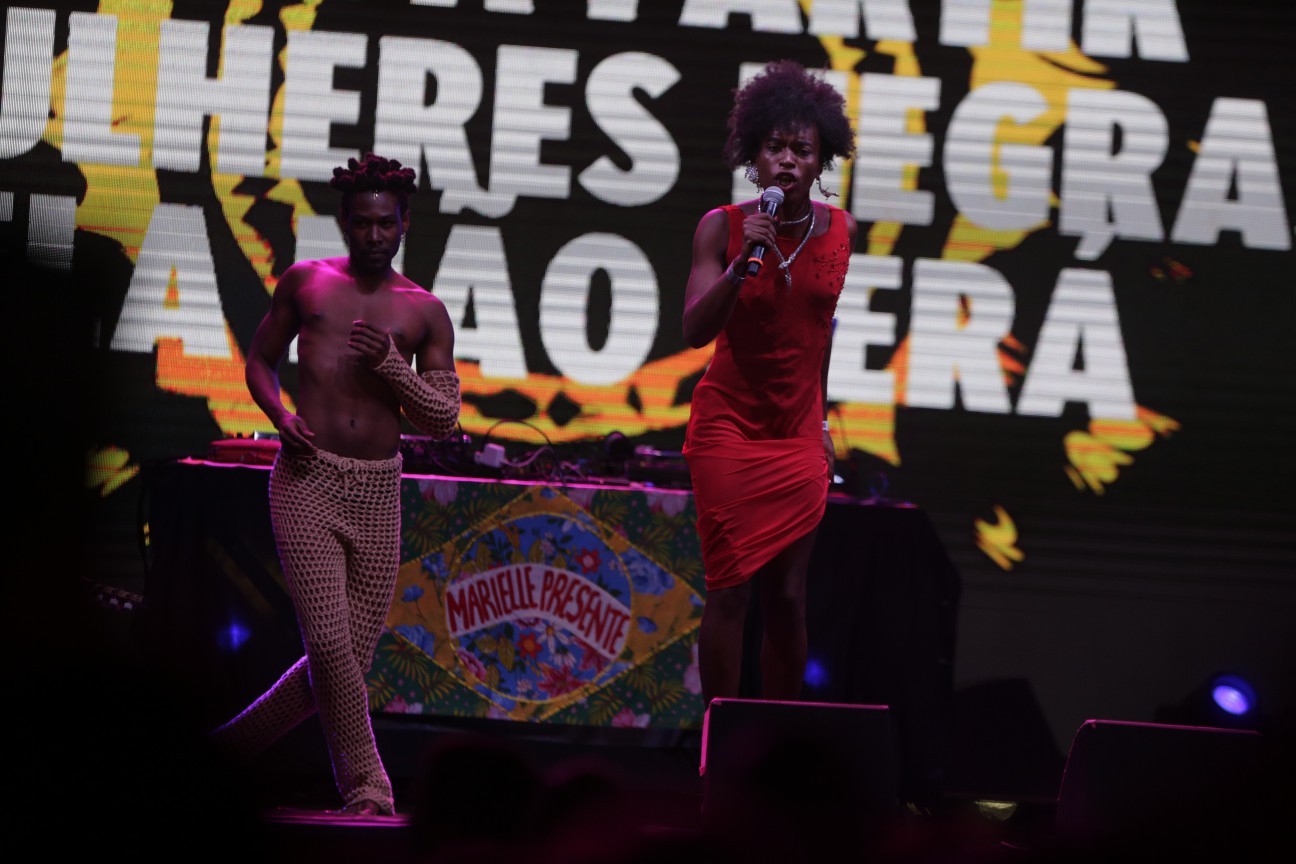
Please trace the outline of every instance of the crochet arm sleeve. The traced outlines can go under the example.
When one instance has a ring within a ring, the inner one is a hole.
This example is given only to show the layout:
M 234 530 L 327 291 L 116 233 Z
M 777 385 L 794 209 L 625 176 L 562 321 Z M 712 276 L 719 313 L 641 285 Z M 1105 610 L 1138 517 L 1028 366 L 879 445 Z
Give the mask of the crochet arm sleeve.
M 394 390 L 405 414 L 417 428 L 438 440 L 448 437 L 455 428 L 461 404 L 459 377 L 453 370 L 430 370 L 417 375 L 392 344 L 384 360 L 374 369 Z

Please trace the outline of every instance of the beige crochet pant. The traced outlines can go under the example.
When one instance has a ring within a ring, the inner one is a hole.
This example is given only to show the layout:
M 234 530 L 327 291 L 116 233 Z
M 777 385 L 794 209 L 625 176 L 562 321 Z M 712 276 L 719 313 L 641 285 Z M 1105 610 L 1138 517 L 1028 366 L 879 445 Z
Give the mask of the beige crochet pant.
M 237 716 L 213 733 L 218 744 L 247 757 L 258 753 L 318 710 L 329 750 L 336 784 L 346 805 L 369 799 L 392 811 L 392 788 L 378 753 L 370 721 L 365 677 L 392 599 L 399 564 L 401 456 L 379 461 L 351 459 L 318 450 L 308 454 L 279 453 L 271 474 L 269 488 L 270 511 L 278 552 L 301 630 L 306 653 L 273 686 Z

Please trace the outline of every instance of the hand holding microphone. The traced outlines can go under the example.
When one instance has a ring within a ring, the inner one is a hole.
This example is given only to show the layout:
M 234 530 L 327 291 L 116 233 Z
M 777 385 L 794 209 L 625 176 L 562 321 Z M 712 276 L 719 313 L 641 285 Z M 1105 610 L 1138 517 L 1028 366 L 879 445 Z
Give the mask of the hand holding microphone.
M 777 187 L 770 187 L 763 191 L 758 207 L 758 211 L 774 217 L 785 198 L 783 191 Z M 747 276 L 753 276 L 758 274 L 761 268 L 766 250 L 766 246 L 761 242 L 753 248 L 751 255 L 747 260 Z

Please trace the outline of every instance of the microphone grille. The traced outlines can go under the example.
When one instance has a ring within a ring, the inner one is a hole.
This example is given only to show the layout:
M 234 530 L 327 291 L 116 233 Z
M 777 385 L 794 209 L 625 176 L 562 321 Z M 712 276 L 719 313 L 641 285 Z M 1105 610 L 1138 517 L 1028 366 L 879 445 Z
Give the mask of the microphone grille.
M 771 187 L 764 190 L 761 196 L 761 200 L 767 204 L 781 205 L 785 197 L 783 191 L 777 187 Z

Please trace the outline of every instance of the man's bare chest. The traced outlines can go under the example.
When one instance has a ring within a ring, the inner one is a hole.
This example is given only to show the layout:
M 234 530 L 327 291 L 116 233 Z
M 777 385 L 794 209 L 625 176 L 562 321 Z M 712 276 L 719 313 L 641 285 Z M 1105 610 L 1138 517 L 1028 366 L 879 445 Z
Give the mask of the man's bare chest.
M 393 335 L 399 347 L 407 348 L 417 343 L 421 337 L 422 324 L 411 303 L 393 292 L 379 292 L 375 294 L 362 294 L 353 290 L 316 290 L 303 293 L 298 299 L 302 333 L 326 340 L 341 339 L 344 343 L 356 321 L 363 320 Z

